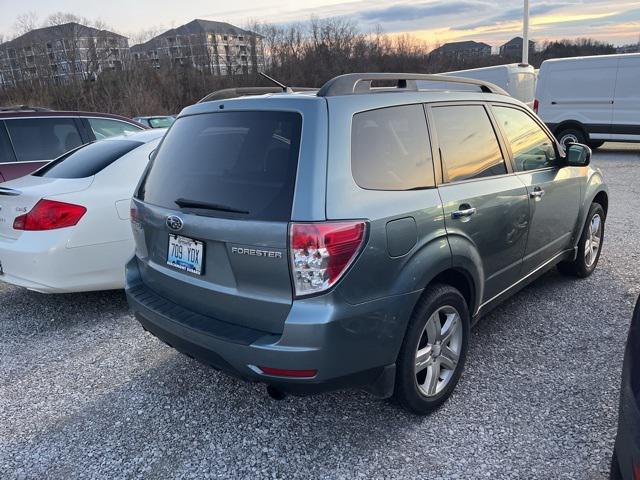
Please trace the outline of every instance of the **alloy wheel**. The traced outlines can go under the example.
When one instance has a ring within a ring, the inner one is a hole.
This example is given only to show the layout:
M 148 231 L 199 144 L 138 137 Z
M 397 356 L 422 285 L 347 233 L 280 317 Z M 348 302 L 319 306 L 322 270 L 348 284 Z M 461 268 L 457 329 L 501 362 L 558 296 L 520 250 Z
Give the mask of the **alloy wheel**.
M 585 262 L 587 267 L 591 267 L 595 262 L 597 258 L 601 243 L 602 235 L 602 222 L 599 214 L 595 214 L 591 219 L 589 226 L 589 230 L 587 233 L 587 238 L 585 242 L 585 250 L 584 248 Z
M 420 392 L 425 396 L 432 397 L 438 394 L 448 385 L 456 370 L 462 349 L 463 331 L 462 323 L 459 312 L 452 306 L 444 306 L 439 308 L 429 317 L 421 334 L 416 350 L 414 371 L 416 383 Z

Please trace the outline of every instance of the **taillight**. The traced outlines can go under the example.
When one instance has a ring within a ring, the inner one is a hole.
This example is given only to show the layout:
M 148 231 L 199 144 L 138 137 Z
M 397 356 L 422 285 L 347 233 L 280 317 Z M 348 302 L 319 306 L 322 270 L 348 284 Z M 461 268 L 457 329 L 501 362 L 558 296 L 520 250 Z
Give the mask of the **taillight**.
M 295 290 L 297 296 L 313 294 L 324 291 L 336 283 L 353 261 L 364 244 L 367 225 L 365 221 L 350 221 L 344 222 L 309 223 L 295 223 L 290 226 L 290 248 Z
M 539 107 L 539 103 L 538 99 L 534 99 L 533 108 L 534 111 L 537 115 Z
M 50 230 L 68 227 L 76 225 L 86 212 L 86 208 L 82 206 L 56 201 L 42 199 L 27 213 L 16 217 L 13 224 L 15 230 L 35 231 Z

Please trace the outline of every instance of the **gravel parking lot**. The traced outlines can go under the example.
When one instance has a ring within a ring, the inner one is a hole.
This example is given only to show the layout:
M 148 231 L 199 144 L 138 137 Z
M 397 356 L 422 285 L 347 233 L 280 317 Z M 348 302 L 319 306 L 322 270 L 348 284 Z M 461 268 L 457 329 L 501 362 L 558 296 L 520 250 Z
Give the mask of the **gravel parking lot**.
M 263 387 L 227 377 L 182 356 L 143 331 L 128 313 L 122 292 L 45 296 L 18 288 L 0 286 L 0 478 L 406 478 L 453 479 L 479 478 L 606 479 L 617 420 L 617 396 L 623 348 L 635 298 L 640 291 L 638 271 L 640 147 L 608 144 L 594 156 L 594 163 L 603 169 L 612 194 L 604 248 L 597 271 L 587 280 L 572 280 L 550 272 L 487 316 L 474 331 L 467 368 L 454 396 L 441 410 L 426 418 L 411 416 L 389 401 L 379 401 L 355 390 L 275 402 L 267 397 Z

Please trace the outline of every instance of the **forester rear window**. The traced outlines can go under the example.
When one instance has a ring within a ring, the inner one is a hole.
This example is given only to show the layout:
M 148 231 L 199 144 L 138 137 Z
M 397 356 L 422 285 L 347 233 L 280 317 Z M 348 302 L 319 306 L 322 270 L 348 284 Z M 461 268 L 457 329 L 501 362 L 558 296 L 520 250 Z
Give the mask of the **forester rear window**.
M 434 176 L 431 152 L 424 109 L 421 104 L 385 108 L 359 113 L 353 116 L 351 154 L 352 174 L 357 184 L 364 189 L 379 190 L 407 190 L 434 187 Z
M 244 112 L 221 112 L 195 115 L 179 118 L 164 138 L 137 193 L 137 198 L 151 204 L 171 209 L 179 209 L 201 215 L 232 218 L 282 221 L 290 219 L 299 150 L 302 120 L 299 113 L 271 111 L 248 111 Z

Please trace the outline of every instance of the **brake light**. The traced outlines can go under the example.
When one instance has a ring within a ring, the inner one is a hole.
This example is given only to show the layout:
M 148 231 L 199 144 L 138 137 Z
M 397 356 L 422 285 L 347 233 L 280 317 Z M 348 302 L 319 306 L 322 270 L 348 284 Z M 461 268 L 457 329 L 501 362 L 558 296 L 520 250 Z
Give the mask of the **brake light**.
M 76 225 L 86 212 L 86 208 L 82 206 L 56 201 L 41 199 L 30 211 L 15 218 L 13 225 L 14 230 L 37 231 L 50 230 L 68 227 Z
M 329 288 L 337 282 L 354 260 L 364 244 L 367 225 L 365 221 L 350 221 L 348 222 L 302 223 L 292 223 L 290 230 L 290 243 L 291 261 L 296 295 L 301 296 L 321 292 Z
M 539 103 L 538 99 L 534 99 L 533 108 L 534 111 L 537 115 L 539 107 Z

